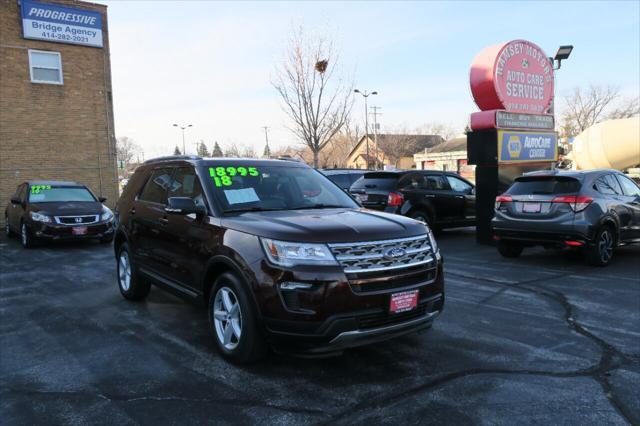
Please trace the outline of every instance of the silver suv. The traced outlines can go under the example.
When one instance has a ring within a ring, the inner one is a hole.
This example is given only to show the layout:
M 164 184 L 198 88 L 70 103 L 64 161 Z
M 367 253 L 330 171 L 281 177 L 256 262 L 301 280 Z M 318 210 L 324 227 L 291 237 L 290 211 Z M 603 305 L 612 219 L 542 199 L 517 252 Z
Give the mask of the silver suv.
M 640 189 L 636 183 L 617 170 L 606 169 L 585 171 L 547 171 L 530 173 L 517 178 L 505 193 L 497 197 L 495 203 L 495 215 L 492 221 L 493 238 L 497 241 L 499 252 L 506 257 L 518 257 L 526 246 L 542 245 L 546 247 L 575 247 L 584 250 L 588 262 L 593 265 L 604 266 L 611 261 L 614 247 L 625 244 L 640 243 Z

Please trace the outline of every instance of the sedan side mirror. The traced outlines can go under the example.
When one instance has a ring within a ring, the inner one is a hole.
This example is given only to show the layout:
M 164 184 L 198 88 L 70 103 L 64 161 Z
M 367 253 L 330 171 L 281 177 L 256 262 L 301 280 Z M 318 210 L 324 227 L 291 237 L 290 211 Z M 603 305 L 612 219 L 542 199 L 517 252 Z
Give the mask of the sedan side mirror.
M 11 203 L 14 204 L 21 204 L 21 201 L 19 197 L 17 196 L 12 196 L 10 200 Z
M 470 195 L 474 195 L 476 194 L 476 190 L 475 187 L 472 187 L 469 192 Z
M 196 216 L 202 216 L 206 215 L 206 211 L 205 207 L 201 205 L 197 205 L 194 200 L 188 197 L 168 197 L 168 204 L 165 208 L 165 211 L 170 214 L 185 215 L 192 214 L 196 214 Z
M 108 200 L 107 199 L 106 197 L 99 197 L 98 199 L 100 203 L 103 203 Z

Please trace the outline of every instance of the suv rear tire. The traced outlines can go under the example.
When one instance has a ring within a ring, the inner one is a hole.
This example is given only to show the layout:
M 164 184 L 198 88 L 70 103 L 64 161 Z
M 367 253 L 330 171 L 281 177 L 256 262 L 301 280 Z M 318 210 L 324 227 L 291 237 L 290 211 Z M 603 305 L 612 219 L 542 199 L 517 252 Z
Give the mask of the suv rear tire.
M 594 243 L 586 248 L 585 254 L 588 264 L 595 266 L 604 266 L 608 265 L 613 257 L 613 250 L 615 247 L 615 237 L 611 226 L 605 225 L 598 230 Z
M 511 242 L 499 241 L 497 247 L 498 251 L 503 257 L 508 258 L 516 258 L 520 256 L 523 250 L 523 246 L 520 244 Z
M 437 229 L 434 223 L 434 221 L 433 216 L 423 211 L 418 210 L 411 212 L 409 215 L 410 218 L 420 221 L 426 224 L 432 231 L 436 232 Z
M 226 359 L 237 364 L 246 364 L 254 362 L 266 356 L 268 347 L 262 332 L 258 324 L 258 316 L 256 310 L 245 289 L 246 287 L 235 274 L 227 272 L 217 278 L 209 296 L 208 313 L 211 333 L 220 354 Z
M 8 217 L 9 216 L 5 215 L 5 234 L 7 238 L 11 238 L 13 235 L 13 233 L 10 226 Z
M 117 263 L 117 277 L 119 289 L 123 297 L 129 300 L 136 301 L 142 300 L 146 298 L 150 291 L 150 285 L 147 281 L 143 280 L 137 272 L 135 267 L 132 261 L 130 251 L 127 243 L 123 243 L 118 252 Z

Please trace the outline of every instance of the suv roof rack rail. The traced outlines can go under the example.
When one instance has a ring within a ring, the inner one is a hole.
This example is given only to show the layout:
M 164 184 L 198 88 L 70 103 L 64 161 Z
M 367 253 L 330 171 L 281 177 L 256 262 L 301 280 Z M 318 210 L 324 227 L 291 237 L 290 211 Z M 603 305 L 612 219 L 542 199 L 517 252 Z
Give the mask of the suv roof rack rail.
M 180 160 L 198 160 L 203 159 L 199 156 L 195 155 L 174 155 L 172 156 L 168 156 L 158 157 L 151 159 L 147 160 L 142 164 L 148 164 L 167 161 Z

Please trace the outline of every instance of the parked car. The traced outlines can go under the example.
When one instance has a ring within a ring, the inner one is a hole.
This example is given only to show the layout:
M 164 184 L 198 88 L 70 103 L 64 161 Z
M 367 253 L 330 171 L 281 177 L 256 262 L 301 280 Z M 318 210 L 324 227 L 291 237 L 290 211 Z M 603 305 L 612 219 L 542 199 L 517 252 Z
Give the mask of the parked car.
M 362 175 L 370 170 L 358 169 L 323 169 L 319 170 L 332 181 L 347 192 L 350 188 Z
M 5 233 L 9 236 L 19 234 L 22 245 L 26 248 L 30 248 L 39 242 L 45 240 L 62 240 L 97 239 L 104 243 L 111 243 L 114 234 L 113 215 L 110 209 L 102 204 L 107 198 L 97 197 L 84 185 L 73 182 L 47 181 L 29 181 L 20 184 L 5 210 Z
M 403 215 L 427 223 L 431 228 L 438 229 L 474 225 L 476 216 L 475 209 L 475 186 L 455 173 L 450 172 L 423 170 L 411 171 L 385 171 L 365 173 L 362 177 L 351 186 L 350 191 L 363 206 L 367 208 Z
M 549 171 L 530 173 L 516 179 L 506 192 L 495 199 L 495 216 L 492 221 L 493 236 L 498 243 L 498 250 L 504 257 L 518 257 L 525 247 L 539 245 L 550 247 L 574 247 L 583 249 L 590 264 L 602 266 L 609 264 L 612 258 L 614 248 L 621 245 L 640 242 L 640 188 L 628 177 L 616 170 L 592 170 L 588 171 Z
M 399 216 L 365 210 L 321 174 L 303 163 L 277 160 L 203 159 L 196 157 L 167 157 L 146 162 L 137 169 L 117 204 L 116 213 L 118 225 L 114 244 L 119 290 L 127 300 L 141 300 L 148 296 L 151 283 L 182 297 L 208 306 L 209 329 L 220 353 L 230 361 L 242 363 L 260 359 L 271 346 L 278 350 L 315 355 L 338 352 L 349 347 L 367 344 L 427 328 L 442 310 L 444 302 L 444 282 L 441 257 L 434 236 L 423 223 Z

